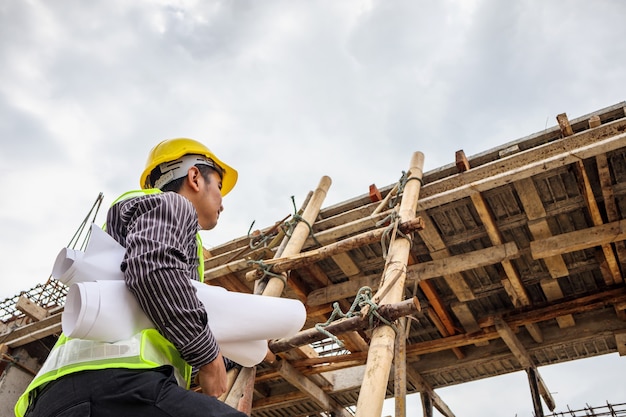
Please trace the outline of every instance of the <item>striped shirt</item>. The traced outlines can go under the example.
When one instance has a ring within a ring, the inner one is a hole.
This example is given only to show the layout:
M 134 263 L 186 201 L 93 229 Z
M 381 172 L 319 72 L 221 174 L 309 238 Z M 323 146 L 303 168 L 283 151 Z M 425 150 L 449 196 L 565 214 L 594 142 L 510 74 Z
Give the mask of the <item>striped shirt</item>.
M 163 336 L 173 343 L 186 361 L 195 368 L 213 361 L 218 356 L 219 348 L 209 327 L 206 311 L 198 298 L 190 279 L 198 280 L 198 261 L 196 235 L 199 229 L 197 214 L 191 202 L 173 191 L 123 200 L 111 207 L 107 215 L 107 232 L 127 250 L 121 268 L 124 274 L 127 287 L 134 294 L 142 309 L 154 323 Z

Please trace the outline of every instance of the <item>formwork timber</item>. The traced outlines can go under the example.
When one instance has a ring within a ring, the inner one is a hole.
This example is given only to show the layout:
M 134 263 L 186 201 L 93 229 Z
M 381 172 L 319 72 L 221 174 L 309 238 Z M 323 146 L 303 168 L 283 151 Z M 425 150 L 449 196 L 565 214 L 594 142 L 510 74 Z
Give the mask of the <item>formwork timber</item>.
M 552 411 L 556 405 L 538 371 L 541 366 L 617 352 L 626 356 L 626 288 L 622 273 L 626 265 L 626 103 L 621 103 L 572 120 L 559 113 L 553 127 L 469 158 L 459 149 L 452 164 L 422 174 L 419 151 L 398 163 L 399 182 L 379 188 L 367 183 L 357 197 L 326 208 L 322 205 L 331 180 L 324 176 L 297 213 L 258 231 L 204 251 L 206 283 L 235 291 L 301 299 L 307 307 L 307 320 L 302 332 L 286 340 L 272 340 L 267 359 L 256 367 L 230 371 L 231 390 L 221 399 L 255 417 L 334 415 L 380 416 L 384 398 L 395 397 L 398 416 L 403 414 L 405 394 L 421 392 L 424 415 L 432 415 L 433 407 L 447 417 L 455 414 L 433 390 L 444 387 L 518 371 L 527 372 L 535 416 L 543 415 L 542 402 Z M 0 303 L 1 372 L 20 366 L 20 360 L 11 354 L 19 349 L 42 362 L 61 331 L 60 319 L 66 287 L 50 278 L 48 283 Z

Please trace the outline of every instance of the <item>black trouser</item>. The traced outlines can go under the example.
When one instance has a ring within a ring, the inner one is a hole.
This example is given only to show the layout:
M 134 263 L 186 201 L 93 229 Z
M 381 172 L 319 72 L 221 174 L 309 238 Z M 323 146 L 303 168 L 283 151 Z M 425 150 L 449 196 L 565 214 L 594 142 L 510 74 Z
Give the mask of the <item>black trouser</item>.
M 63 377 L 47 385 L 37 396 L 34 403 L 26 414 L 26 417 L 176 417 L 245 417 L 246 415 L 232 408 L 213 397 L 187 390 L 177 385 L 172 366 L 166 366 L 154 369 L 146 370 L 111 369 L 80 372 Z

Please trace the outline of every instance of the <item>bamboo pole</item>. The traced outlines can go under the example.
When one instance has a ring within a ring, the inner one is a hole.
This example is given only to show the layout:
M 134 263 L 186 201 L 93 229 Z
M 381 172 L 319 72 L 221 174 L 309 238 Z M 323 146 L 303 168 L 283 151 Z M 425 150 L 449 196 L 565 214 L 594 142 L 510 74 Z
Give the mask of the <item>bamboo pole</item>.
M 269 349 L 274 353 L 284 352 L 297 347 L 313 343 L 327 338 L 327 336 L 319 331 L 315 328 L 309 328 L 298 333 L 292 337 L 273 340 L 269 342 Z M 417 296 L 397 303 L 384 305 L 377 310 L 378 314 L 387 321 L 393 321 L 399 318 L 415 314 L 421 311 L 421 307 Z M 365 330 L 369 325 L 369 320 L 361 315 L 358 315 L 333 322 L 324 328 L 328 332 L 336 336 L 351 331 Z
M 406 325 L 410 327 L 410 323 L 407 324 L 407 319 L 404 317 L 397 321 L 398 331 L 396 335 L 396 339 L 394 353 L 394 386 L 395 408 L 395 417 L 406 417 L 406 401 L 407 389 L 406 366 Z
M 276 273 L 281 273 L 290 270 L 300 268 L 341 253 L 379 241 L 383 235 L 387 231 L 387 227 L 382 227 L 377 229 L 365 232 L 319 248 L 289 256 L 283 256 L 270 260 L 264 261 L 265 265 L 271 266 L 271 272 Z M 399 230 L 406 234 L 422 229 L 424 224 L 420 216 L 398 225 Z M 248 281 L 259 279 L 263 276 L 263 271 L 257 270 L 245 275 Z
M 303 220 L 297 224 L 281 256 L 287 257 L 294 255 L 300 252 L 310 232 L 309 225 L 312 226 L 317 217 L 332 182 L 330 177 L 324 175 L 321 179 L 302 215 Z M 282 294 L 286 282 L 276 277 L 270 277 L 262 295 L 278 297 Z M 284 274 L 285 279 L 288 277 Z
M 395 333 L 392 327 L 384 325 L 374 329 L 370 345 L 364 378 L 357 403 L 356 417 L 379 417 L 381 414 L 391 367 L 391 362 L 393 357 Z M 391 241 L 385 268 L 382 287 L 384 291 L 378 304 L 385 304 L 396 303 L 402 300 L 406 275 L 406 267 L 410 251 L 411 244 L 407 239 L 399 238 Z M 405 185 L 399 209 L 400 222 L 405 222 L 415 217 L 423 170 L 424 155 L 420 152 L 415 152 L 412 156 L 407 176 L 408 180 Z M 392 286 L 389 281 L 394 281 Z
M 302 219 L 309 224 L 300 221 L 294 229 L 291 236 L 283 247 L 282 243 L 276 253 L 276 257 L 285 256 L 291 256 L 300 252 L 310 232 L 309 225 L 312 225 L 317 217 L 332 182 L 331 178 L 327 176 L 323 176 L 314 192 L 307 195 L 307 202 L 306 207 L 301 215 Z M 254 383 L 256 372 L 256 368 L 243 368 L 243 370 L 237 377 L 229 392 L 228 396 L 233 402 L 235 398 L 240 398 L 235 390 L 235 387 L 243 392 L 250 388 Z M 270 278 L 262 291 L 262 295 L 269 296 L 280 297 L 284 289 L 287 275 L 283 274 L 285 281 L 275 277 Z M 251 397 L 241 401 L 237 400 L 237 404 L 233 405 L 238 407 L 239 411 L 248 412 L 248 407 L 251 407 Z M 255 285 L 255 294 L 257 289 Z

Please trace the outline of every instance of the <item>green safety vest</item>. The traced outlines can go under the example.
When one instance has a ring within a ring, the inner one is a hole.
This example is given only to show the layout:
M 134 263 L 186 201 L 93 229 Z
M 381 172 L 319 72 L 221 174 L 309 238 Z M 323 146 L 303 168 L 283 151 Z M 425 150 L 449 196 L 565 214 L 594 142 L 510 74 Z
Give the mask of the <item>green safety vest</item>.
M 191 376 L 191 367 L 180 355 L 175 346 L 164 337 L 155 329 L 144 329 L 130 338 L 112 343 L 69 338 L 62 333 L 42 367 L 21 396 L 15 406 L 14 410 L 16 417 L 24 417 L 36 388 L 40 387 L 63 376 L 79 371 L 115 368 L 138 369 L 148 369 L 166 365 L 172 365 L 179 385 L 189 388 Z M 157 189 L 147 189 L 127 192 L 114 201 L 113 205 L 123 200 L 144 195 L 162 193 Z M 200 234 L 196 233 L 199 264 L 198 269 L 200 281 L 204 282 L 204 274 L 203 249 Z

